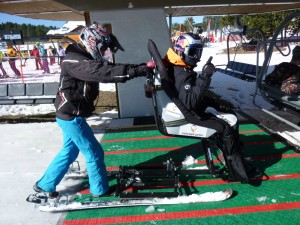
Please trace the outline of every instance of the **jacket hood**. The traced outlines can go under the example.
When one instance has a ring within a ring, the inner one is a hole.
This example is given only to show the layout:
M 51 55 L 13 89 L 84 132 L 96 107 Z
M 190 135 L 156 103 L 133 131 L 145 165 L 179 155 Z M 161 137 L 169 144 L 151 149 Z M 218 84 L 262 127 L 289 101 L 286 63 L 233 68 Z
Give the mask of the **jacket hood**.
M 73 43 L 69 45 L 68 46 L 66 49 L 65 53 L 67 54 L 71 52 L 76 53 L 82 54 L 92 60 L 94 58 L 86 51 L 85 50 L 83 46 L 82 45 L 81 47 L 79 43 Z
M 190 66 L 185 63 L 181 58 L 173 49 L 169 48 L 166 55 L 164 59 L 165 60 L 175 65 L 186 67 L 190 68 Z

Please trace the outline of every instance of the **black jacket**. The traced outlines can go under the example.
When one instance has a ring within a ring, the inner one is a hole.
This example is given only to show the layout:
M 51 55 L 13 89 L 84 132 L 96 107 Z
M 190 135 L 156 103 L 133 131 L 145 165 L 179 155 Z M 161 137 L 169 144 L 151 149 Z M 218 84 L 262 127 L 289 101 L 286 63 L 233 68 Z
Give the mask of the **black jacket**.
M 61 66 L 61 72 L 58 92 L 54 104 L 56 108 L 56 116 L 61 119 L 66 120 L 71 120 L 76 116 L 90 117 L 95 109 L 94 102 L 97 98 L 99 94 L 99 82 L 105 83 L 124 82 L 129 79 L 128 73 L 133 65 L 121 64 L 111 64 L 105 65 L 99 61 L 93 60 L 92 56 L 82 49 L 77 43 L 68 45 L 66 51 L 66 55 Z
M 177 97 L 185 106 L 187 108 L 192 111 L 200 116 L 204 109 L 203 110 L 202 102 L 210 83 L 210 78 L 199 76 L 193 70 L 186 67 L 174 65 L 173 67 L 174 81 L 175 90 L 177 91 Z

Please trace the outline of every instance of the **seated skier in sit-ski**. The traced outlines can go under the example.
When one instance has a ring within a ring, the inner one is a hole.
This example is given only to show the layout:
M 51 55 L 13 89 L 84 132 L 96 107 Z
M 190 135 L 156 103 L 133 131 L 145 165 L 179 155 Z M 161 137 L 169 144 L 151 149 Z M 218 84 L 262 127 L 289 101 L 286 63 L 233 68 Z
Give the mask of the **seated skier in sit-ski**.
M 229 171 L 229 181 L 239 181 L 249 183 L 251 178 L 257 177 L 261 177 L 261 173 L 253 166 L 246 162 L 241 152 L 241 148 L 242 144 L 239 138 L 239 126 L 237 118 L 233 110 L 227 109 L 205 95 L 210 83 L 211 77 L 215 71 L 215 67 L 212 63 L 208 63 L 203 69 L 202 73 L 200 76 L 193 70 L 197 65 L 201 58 L 203 47 L 199 36 L 192 33 L 189 33 L 179 36 L 175 43 L 175 52 L 170 47 L 164 60 L 170 80 L 172 89 L 174 89 L 175 96 L 199 121 L 198 125 L 216 130 L 220 140 L 218 144 L 223 153 L 228 171 Z M 219 113 L 223 111 L 223 115 Z

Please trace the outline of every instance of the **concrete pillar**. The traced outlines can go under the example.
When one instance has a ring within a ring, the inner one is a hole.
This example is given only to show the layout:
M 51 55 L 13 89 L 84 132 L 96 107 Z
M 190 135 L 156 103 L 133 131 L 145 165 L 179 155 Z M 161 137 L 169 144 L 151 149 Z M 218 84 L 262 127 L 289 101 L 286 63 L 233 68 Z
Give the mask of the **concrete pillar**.
M 147 45 L 148 39 L 152 39 L 157 45 L 162 57 L 166 54 L 167 50 L 171 45 L 169 31 L 165 15 L 163 8 L 156 8 L 152 9 L 138 9 L 118 10 L 92 11 L 90 12 L 91 22 L 107 23 L 112 25 L 112 32 L 118 39 L 125 51 L 118 51 L 115 55 L 115 63 L 121 63 L 140 64 L 151 60 L 150 55 L 147 49 Z M 130 117 L 149 116 L 153 115 L 153 111 L 152 100 L 145 97 L 143 86 L 146 78 L 137 78 L 122 84 L 118 84 L 117 86 L 119 105 L 119 114 L 121 118 Z

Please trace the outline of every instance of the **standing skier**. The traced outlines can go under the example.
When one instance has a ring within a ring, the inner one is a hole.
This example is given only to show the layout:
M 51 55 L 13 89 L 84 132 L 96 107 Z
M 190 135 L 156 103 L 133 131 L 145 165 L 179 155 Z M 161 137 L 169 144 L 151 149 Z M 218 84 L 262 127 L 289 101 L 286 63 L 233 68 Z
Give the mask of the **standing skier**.
M 20 72 L 17 68 L 16 65 L 17 53 L 16 49 L 12 46 L 14 45 L 9 44 L 8 46 L 7 53 L 8 57 L 9 55 L 9 63 L 11 68 L 15 74 L 15 78 L 19 78 L 21 77 L 21 73 Z
M 43 67 L 42 67 L 44 71 L 43 74 L 48 73 L 50 74 L 50 72 L 48 60 L 47 52 L 44 47 L 41 43 L 37 42 L 36 44 L 38 48 L 40 57 L 42 58 L 42 63 Z
M 50 197 L 57 197 L 56 187 L 60 182 L 68 170 L 69 166 L 73 163 L 81 150 L 86 160 L 86 165 L 89 178 L 90 191 L 94 197 L 99 197 L 105 194 L 109 188 L 106 167 L 104 161 L 104 152 L 100 144 L 95 137 L 92 130 L 87 123 L 85 118 L 91 116 L 95 108 L 94 102 L 97 98 L 99 94 L 99 83 L 125 82 L 135 77 L 151 75 L 154 72 L 144 64 L 139 65 L 125 64 L 115 64 L 108 62 L 103 53 L 109 48 L 114 53 L 119 49 L 124 51 L 116 38 L 113 34 L 109 33 L 107 29 L 98 23 L 95 23 L 84 28 L 80 35 L 81 44 L 77 43 L 70 44 L 66 50 L 66 55 L 61 66 L 61 71 L 59 87 L 55 102 L 57 123 L 62 128 L 64 145 L 63 146 L 51 163 L 40 180 L 37 181 L 33 188 L 37 192 L 48 192 Z

